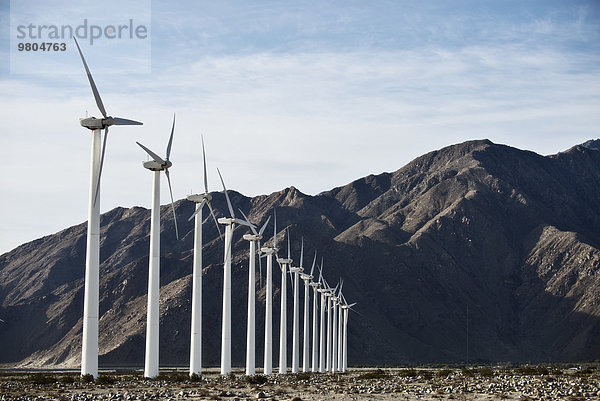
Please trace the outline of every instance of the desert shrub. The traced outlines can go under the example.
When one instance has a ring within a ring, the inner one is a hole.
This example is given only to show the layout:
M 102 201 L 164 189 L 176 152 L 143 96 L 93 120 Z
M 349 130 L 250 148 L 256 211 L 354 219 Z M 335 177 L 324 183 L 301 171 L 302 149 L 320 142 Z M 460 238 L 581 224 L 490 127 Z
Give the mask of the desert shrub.
M 434 374 L 433 371 L 429 370 L 420 370 L 416 373 L 419 373 L 417 374 L 423 378 L 423 379 L 428 380 L 432 379 Z
M 202 380 L 202 376 L 195 373 L 194 373 L 190 375 L 190 381 L 193 382 L 200 382 Z
M 35 373 L 37 374 L 30 375 L 27 379 L 26 381 L 31 384 L 40 384 L 38 385 L 52 384 L 56 382 L 56 378 L 52 375 L 50 375 L 42 373 Z
M 294 378 L 298 381 L 302 381 L 300 380 L 306 381 L 310 380 L 311 376 L 312 375 L 308 372 L 301 372 L 296 374 L 292 377 Z
M 377 370 L 370 371 L 360 375 L 358 379 L 377 379 L 387 377 L 388 375 L 386 372 L 381 369 L 377 369 Z
M 522 375 L 547 375 L 549 374 L 549 370 L 545 367 L 541 366 L 530 366 L 526 365 L 528 366 L 522 366 L 515 369 L 515 372 Z
M 81 381 L 84 383 L 90 383 L 94 381 L 94 379 L 93 375 L 89 374 L 83 374 L 85 375 L 81 375 Z
M 260 385 L 265 384 L 268 380 L 266 376 L 262 375 L 251 375 L 253 376 L 248 376 L 246 377 L 246 381 L 250 384 Z
M 108 375 L 103 374 L 99 375 L 95 382 L 96 384 L 101 385 L 110 385 L 114 384 L 117 380 L 116 377 L 109 375 Z
M 418 373 L 415 369 L 409 368 L 410 369 L 401 370 L 399 371 L 399 375 L 405 377 L 415 377 L 419 374 Z
M 183 382 L 189 379 L 189 377 L 187 373 L 183 372 L 160 372 L 159 375 L 153 379 L 157 381 L 178 382 Z
M 61 384 L 71 384 L 75 382 L 76 381 L 74 376 L 72 375 L 67 375 L 65 376 L 61 376 L 59 380 Z
M 483 377 L 490 377 L 494 376 L 494 370 L 490 368 L 483 368 L 479 369 L 479 374 Z
M 439 377 L 446 377 L 450 375 L 454 372 L 452 369 L 441 369 L 437 371 L 436 375 Z
M 593 373 L 593 369 L 592 369 L 588 367 L 587 368 L 576 371 L 575 375 L 578 376 L 585 376 L 589 375 Z

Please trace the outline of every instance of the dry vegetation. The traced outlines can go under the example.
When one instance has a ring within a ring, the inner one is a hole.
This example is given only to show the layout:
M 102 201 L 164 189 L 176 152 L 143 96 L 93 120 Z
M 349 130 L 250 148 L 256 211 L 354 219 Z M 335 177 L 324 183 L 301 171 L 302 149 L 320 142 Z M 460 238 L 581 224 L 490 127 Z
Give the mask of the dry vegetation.
M 0 375 L 0 388 L 1 400 L 140 400 L 148 399 L 165 400 L 246 400 L 255 399 L 278 400 L 508 400 L 553 400 L 562 399 L 571 401 L 600 399 L 600 370 L 595 364 L 583 367 L 557 366 L 530 366 L 510 367 L 361 369 L 354 369 L 344 374 L 320 374 L 306 373 L 268 376 L 258 375 L 247 377 L 238 372 L 223 377 L 211 370 L 200 377 L 189 378 L 186 372 L 180 371 L 163 372 L 154 380 L 144 379 L 139 371 L 119 372 L 103 372 L 95 382 L 74 372 L 43 372 L 31 373 L 4 371 Z

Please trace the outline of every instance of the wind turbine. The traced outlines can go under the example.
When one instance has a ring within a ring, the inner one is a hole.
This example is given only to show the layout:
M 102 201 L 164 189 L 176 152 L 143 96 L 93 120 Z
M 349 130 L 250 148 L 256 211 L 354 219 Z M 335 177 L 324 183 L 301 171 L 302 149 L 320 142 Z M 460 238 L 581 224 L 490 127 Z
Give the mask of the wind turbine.
M 273 247 L 266 246 L 260 249 L 260 250 L 267 258 L 266 286 L 265 303 L 265 337 L 263 373 L 266 375 L 272 374 L 272 295 L 273 291 L 272 286 L 272 276 L 273 256 L 277 251 L 277 245 L 276 214 L 275 209 L 274 212 Z
M 160 172 L 164 171 L 168 182 L 175 225 L 176 237 L 179 238 L 170 178 L 169 169 L 173 163 L 169 160 L 174 132 L 175 120 L 174 114 L 171 133 L 166 151 L 166 159 L 163 159 L 155 153 L 140 143 L 136 142 L 153 160 L 143 162 L 143 167 L 153 172 L 153 186 L 151 216 L 149 263 L 149 270 L 147 304 L 147 322 L 145 362 L 144 377 L 155 378 L 159 372 L 159 321 L 160 317 L 159 304 L 160 274 Z
M 309 336 L 309 325 L 310 309 L 309 305 L 310 297 L 310 282 L 313 277 L 312 275 L 316 261 L 316 251 L 315 254 L 311 270 L 311 274 L 300 273 L 300 277 L 304 283 L 304 322 L 303 332 L 304 336 L 303 341 L 303 372 L 309 372 L 309 365 L 310 361 L 309 350 L 310 341 Z M 302 251 L 303 249 L 303 241 L 302 243 Z
M 253 227 L 249 222 L 236 218 L 235 214 L 222 177 L 220 171 L 217 169 L 223 188 L 230 214 L 230 217 L 219 218 L 218 223 L 225 225 L 225 241 L 224 264 L 223 293 L 222 331 L 221 356 L 221 374 L 225 375 L 231 373 L 231 251 L 233 232 L 235 229 L 235 224 L 243 225 Z
M 287 315 L 286 313 L 287 299 L 286 295 L 287 291 L 286 276 L 288 267 L 291 267 L 292 261 L 290 253 L 290 243 L 289 230 L 287 236 L 288 250 L 287 259 L 283 259 L 277 258 L 277 261 L 281 268 L 281 285 L 280 292 L 281 290 L 280 329 L 280 339 L 279 362 L 279 373 L 284 375 L 287 371 Z
M 333 310 L 332 335 L 332 351 L 331 355 L 332 361 L 331 368 L 331 372 L 336 372 L 338 367 L 337 362 L 338 338 L 338 313 L 337 302 L 336 291 L 339 285 L 339 282 L 337 287 L 336 285 L 336 290 L 333 291 L 330 297 L 331 301 L 331 310 Z
M 293 313 L 293 337 L 292 360 L 292 373 L 298 373 L 299 371 L 299 298 L 299 275 L 303 270 L 303 237 L 302 239 L 302 243 L 300 261 L 299 266 L 295 267 L 290 267 L 290 273 L 294 274 L 293 282 L 294 300 L 293 304 L 294 308 Z
M 327 298 L 327 335 L 326 366 L 326 372 L 333 372 L 333 362 L 332 357 L 333 353 L 332 348 L 332 334 L 333 336 L 332 328 L 332 322 L 333 318 L 332 309 L 332 298 L 337 288 L 333 289 L 329 286 L 325 279 L 323 277 L 323 284 L 326 289 L 324 293 Z
M 82 346 L 81 375 L 91 374 L 94 378 L 98 378 L 98 329 L 99 307 L 99 270 L 100 204 L 99 196 L 100 188 L 100 181 L 107 139 L 108 127 L 112 125 L 142 125 L 141 122 L 108 116 L 92 76 L 76 39 L 73 37 L 86 72 L 96 104 L 103 117 L 99 119 L 92 117 L 79 119 L 81 126 L 90 129 L 92 134 L 88 214 L 85 279 Z M 104 128 L 104 138 L 101 146 L 101 133 Z
M 322 257 L 321 264 L 319 274 L 319 278 L 316 288 L 315 286 L 317 292 L 320 293 L 320 301 L 321 305 L 320 310 L 320 322 L 319 361 L 319 372 L 324 373 L 328 367 L 326 360 L 325 317 L 327 293 L 328 289 L 325 287 L 324 280 L 322 276 L 323 260 Z
M 246 234 L 242 237 L 248 241 L 250 246 L 249 255 L 248 298 L 248 312 L 247 333 L 246 356 L 246 375 L 255 375 L 255 295 L 256 289 L 255 278 L 255 268 L 257 244 L 260 251 L 260 240 L 262 239 L 262 235 L 270 219 L 270 215 L 267 220 L 257 233 L 253 225 L 249 225 L 252 231 L 252 234 Z M 249 222 L 245 214 L 240 210 L 246 222 Z
M 190 347 L 190 377 L 194 374 L 201 375 L 202 369 L 202 248 L 203 244 L 202 237 L 202 210 L 205 204 L 208 206 L 212 217 L 220 234 L 220 229 L 210 202 L 212 198 L 208 190 L 206 163 L 205 152 L 203 137 L 202 137 L 202 149 L 204 172 L 204 188 L 205 190 L 203 194 L 195 194 L 187 196 L 188 201 L 195 202 L 195 211 L 188 221 L 195 218 L 194 227 L 194 247 L 192 289 L 191 336 Z
M 355 303 L 348 305 L 345 298 L 342 293 L 342 298 L 343 302 L 342 307 L 344 317 L 343 318 L 343 345 L 342 368 L 342 372 L 345 372 L 347 369 L 347 350 L 348 346 L 347 335 L 347 330 L 349 310 L 352 310 L 352 307 L 357 304 Z
M 318 358 L 319 348 L 317 344 L 317 333 L 318 327 L 317 319 L 318 301 L 317 297 L 318 291 L 320 287 L 320 280 L 317 282 L 312 281 L 313 276 L 314 268 L 316 264 L 316 259 L 317 253 L 315 250 L 315 256 L 314 258 L 310 276 L 311 276 L 310 286 L 313 288 L 313 316 L 312 339 L 312 372 L 318 372 Z
M 342 293 L 341 293 L 343 285 L 343 279 L 341 279 L 340 286 L 337 297 L 335 299 L 335 308 L 337 308 L 338 318 L 337 337 L 338 335 L 337 346 L 338 344 L 337 351 L 337 370 L 342 372 L 342 359 L 343 351 L 342 353 L 343 341 L 343 327 L 342 314 L 343 312 L 341 306 L 342 305 L 341 298 Z

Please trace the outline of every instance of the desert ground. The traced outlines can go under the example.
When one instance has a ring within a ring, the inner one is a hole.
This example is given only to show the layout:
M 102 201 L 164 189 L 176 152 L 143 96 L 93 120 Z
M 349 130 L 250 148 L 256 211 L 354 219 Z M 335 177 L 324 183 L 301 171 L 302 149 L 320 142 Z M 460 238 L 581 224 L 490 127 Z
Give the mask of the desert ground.
M 1 400 L 157 400 L 295 400 L 487 400 L 600 400 L 600 369 L 593 365 L 565 367 L 527 366 L 515 367 L 443 368 L 352 369 L 342 374 L 306 373 L 264 376 L 259 374 L 245 377 L 242 370 L 234 370 L 233 374 L 222 376 L 214 369 L 207 369 L 201 377 L 190 379 L 184 370 L 163 371 L 155 380 L 144 379 L 139 371 L 115 370 L 102 371 L 96 382 L 90 382 L 80 377 L 76 371 L 57 371 L 29 372 L 4 369 L 0 374 L 0 386 Z

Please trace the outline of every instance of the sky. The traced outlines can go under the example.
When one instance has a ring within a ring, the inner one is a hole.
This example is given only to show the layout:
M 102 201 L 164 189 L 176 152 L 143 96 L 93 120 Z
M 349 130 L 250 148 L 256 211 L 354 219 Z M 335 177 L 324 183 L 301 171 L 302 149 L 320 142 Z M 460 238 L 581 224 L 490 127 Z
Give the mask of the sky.
M 101 212 L 117 207 L 150 206 L 152 174 L 141 166 L 147 155 L 135 144 L 136 140 L 164 156 L 174 112 L 176 121 L 170 168 L 175 200 L 202 191 L 201 134 L 206 144 L 209 190 L 221 190 L 216 170 L 218 166 L 228 187 L 249 196 L 269 194 L 293 185 L 304 193 L 314 195 L 371 174 L 394 171 L 424 153 L 467 140 L 484 138 L 548 156 L 600 135 L 600 4 L 599 0 L 407 1 L 400 0 L 344 1 L 116 1 L 0 0 L 0 148 L 3 160 L 0 178 L 0 255 L 21 244 L 87 220 L 91 133 L 79 125 L 79 118 L 100 115 L 75 46 L 68 35 L 50 40 L 65 46 L 65 51 L 18 51 L 18 44 L 39 42 L 35 29 L 41 26 L 85 26 L 88 36 L 78 39 L 109 115 L 143 121 L 141 127 L 110 127 L 101 188 Z M 108 38 L 108 34 L 91 40 L 91 25 L 107 29 L 132 21 L 132 30 L 141 25 L 139 37 Z M 169 203 L 168 189 L 163 179 L 161 204 Z M 33 23 L 33 35 L 24 28 Z

